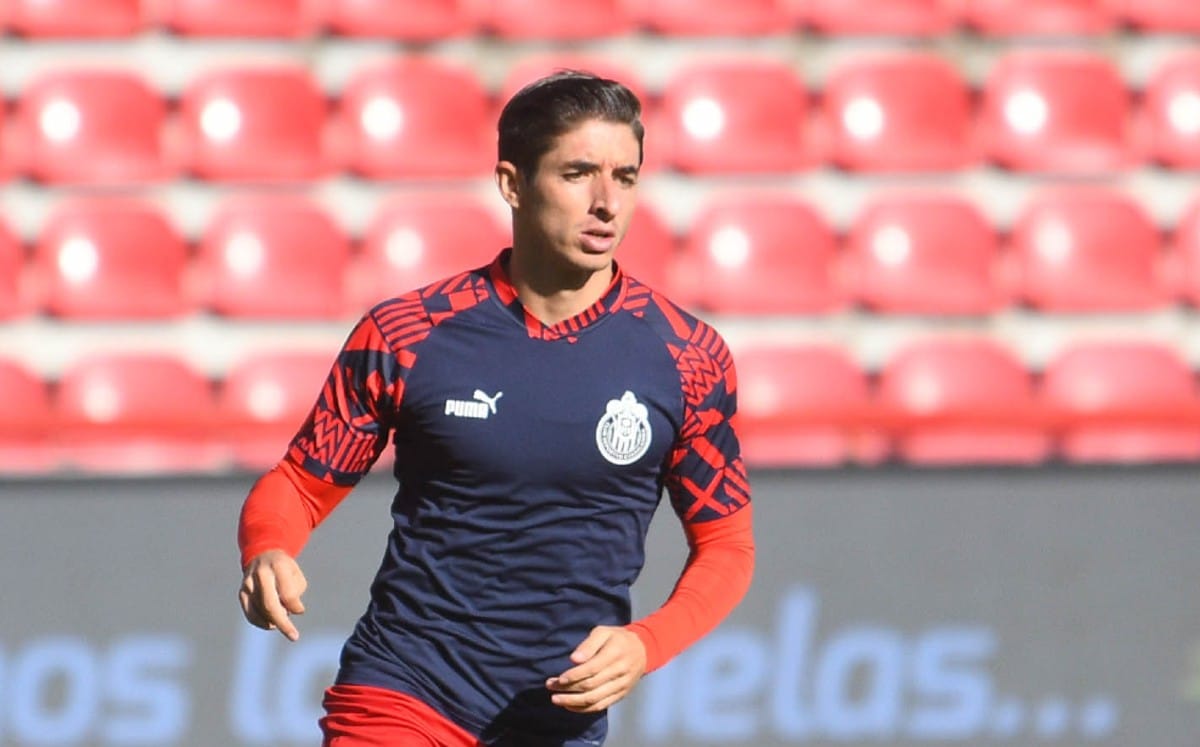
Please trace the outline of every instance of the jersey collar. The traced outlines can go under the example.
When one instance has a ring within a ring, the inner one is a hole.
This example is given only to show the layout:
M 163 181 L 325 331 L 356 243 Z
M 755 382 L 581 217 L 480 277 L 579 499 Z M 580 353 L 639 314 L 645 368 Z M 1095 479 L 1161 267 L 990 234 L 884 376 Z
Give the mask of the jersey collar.
M 493 261 L 488 269 L 489 279 L 496 292 L 496 297 L 504 308 L 525 328 L 529 337 L 548 341 L 566 338 L 573 342 L 576 335 L 595 325 L 620 308 L 626 293 L 626 277 L 620 266 L 614 262 L 614 274 L 611 282 L 598 301 L 577 315 L 550 326 L 544 324 L 530 313 L 521 303 L 506 268 L 512 249 L 504 249 Z

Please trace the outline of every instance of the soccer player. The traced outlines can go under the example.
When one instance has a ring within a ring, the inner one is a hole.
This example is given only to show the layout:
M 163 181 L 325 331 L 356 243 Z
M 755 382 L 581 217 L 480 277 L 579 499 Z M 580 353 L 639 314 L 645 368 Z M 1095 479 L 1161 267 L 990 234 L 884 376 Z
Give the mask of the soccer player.
M 239 538 L 244 575 L 238 596 L 248 622 L 295 639 L 306 581 L 295 559 L 312 531 L 351 490 L 391 440 L 399 486 L 391 511 L 394 523 L 366 610 L 343 648 L 337 680 L 325 693 L 324 747 L 399 745 L 553 747 L 603 744 L 606 709 L 628 694 L 637 682 L 716 626 L 739 603 L 750 582 L 754 557 L 750 494 L 734 428 L 736 381 L 731 356 L 718 333 L 623 271 L 613 258 L 633 215 L 643 151 L 639 101 L 624 85 L 584 73 L 567 71 L 530 84 L 508 101 L 500 117 L 496 183 L 512 214 L 513 244 L 487 265 L 379 303 L 351 331 L 311 412 L 280 462 L 253 486 L 241 511 Z M 632 622 L 629 591 L 643 564 L 646 530 L 665 487 L 691 550 L 675 588 L 660 609 Z

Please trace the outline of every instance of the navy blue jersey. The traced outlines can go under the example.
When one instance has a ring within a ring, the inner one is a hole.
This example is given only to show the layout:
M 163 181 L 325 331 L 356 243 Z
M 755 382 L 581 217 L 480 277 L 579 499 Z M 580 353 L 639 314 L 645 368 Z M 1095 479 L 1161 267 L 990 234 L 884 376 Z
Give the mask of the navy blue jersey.
M 399 487 L 391 510 L 395 524 L 371 592 L 371 602 L 344 648 L 337 682 L 381 686 L 417 696 L 486 741 L 533 745 L 540 737 L 601 742 L 606 728 L 602 714 L 576 714 L 551 704 L 544 682 L 572 666 L 567 657 L 595 625 L 630 623 L 630 587 L 643 566 L 646 531 L 665 487 L 682 522 L 703 522 L 729 515 L 749 502 L 749 491 L 733 426 L 736 381 L 730 355 L 717 332 L 619 270 L 603 298 L 578 316 L 548 328 L 525 312 L 506 276 L 504 253 L 492 264 L 380 304 L 363 317 L 343 347 L 313 413 L 293 442 L 288 456 L 313 475 L 342 486 L 356 483 L 391 441 Z

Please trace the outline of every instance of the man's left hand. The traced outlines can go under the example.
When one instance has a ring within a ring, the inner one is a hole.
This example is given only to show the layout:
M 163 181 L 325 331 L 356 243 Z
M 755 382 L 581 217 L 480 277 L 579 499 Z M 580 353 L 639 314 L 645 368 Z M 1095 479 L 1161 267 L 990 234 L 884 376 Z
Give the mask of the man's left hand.
M 548 678 L 546 686 L 552 693 L 551 702 L 568 710 L 581 713 L 593 713 L 605 710 L 626 696 L 643 676 L 646 666 L 646 653 L 644 645 L 636 634 L 621 627 L 596 626 L 571 654 L 571 661 L 577 665 L 555 677 Z

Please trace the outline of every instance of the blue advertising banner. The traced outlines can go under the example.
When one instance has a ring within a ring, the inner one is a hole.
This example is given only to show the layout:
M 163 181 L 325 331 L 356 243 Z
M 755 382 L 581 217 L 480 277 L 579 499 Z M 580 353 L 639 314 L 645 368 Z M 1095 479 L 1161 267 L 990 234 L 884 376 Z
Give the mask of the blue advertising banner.
M 752 592 L 726 623 L 661 671 L 653 673 L 613 713 L 610 747 L 668 746 L 1035 744 L 1194 747 L 1200 732 L 1200 468 L 1062 468 L 1021 470 L 841 470 L 754 473 L 758 565 Z M 247 626 L 237 607 L 238 563 L 234 539 L 237 511 L 253 476 L 175 480 L 65 480 L 0 482 L 0 745 L 317 745 L 320 693 L 330 683 L 343 639 L 361 610 L 388 531 L 391 486 L 385 477 L 370 476 L 317 532 L 300 559 L 310 584 L 298 643 Z M 685 557 L 682 534 L 666 508 L 652 526 L 647 567 L 635 590 L 638 613 L 650 611 L 668 594 Z

